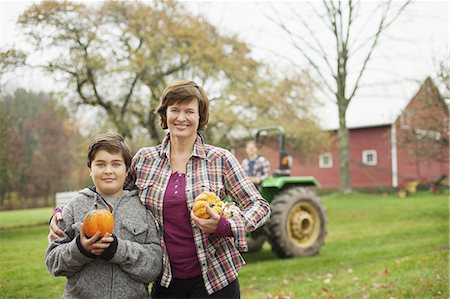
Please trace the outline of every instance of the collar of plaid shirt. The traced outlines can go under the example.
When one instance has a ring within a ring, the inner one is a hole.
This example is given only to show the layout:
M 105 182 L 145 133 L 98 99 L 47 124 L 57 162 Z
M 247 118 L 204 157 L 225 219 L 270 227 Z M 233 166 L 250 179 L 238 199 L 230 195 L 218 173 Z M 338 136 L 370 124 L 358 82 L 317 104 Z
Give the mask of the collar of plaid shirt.
M 201 133 L 202 132 L 198 132 L 193 151 L 191 157 L 194 156 L 198 157 L 201 159 L 207 159 L 206 153 L 204 145 L 204 139 Z M 170 135 L 171 134 L 167 133 L 162 143 L 161 142 L 160 154 L 161 158 L 166 157 L 170 160 Z

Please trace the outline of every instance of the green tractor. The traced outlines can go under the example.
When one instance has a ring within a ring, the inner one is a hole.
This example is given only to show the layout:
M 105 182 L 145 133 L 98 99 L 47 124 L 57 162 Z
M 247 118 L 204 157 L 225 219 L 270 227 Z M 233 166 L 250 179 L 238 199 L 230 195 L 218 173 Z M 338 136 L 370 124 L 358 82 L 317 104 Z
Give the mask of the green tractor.
M 309 256 L 317 254 L 323 244 L 327 231 L 327 220 L 325 209 L 316 193 L 307 187 L 321 187 L 314 177 L 302 176 L 290 176 L 290 169 L 292 162 L 292 157 L 285 152 L 285 131 L 280 125 L 259 129 L 256 134 L 256 144 L 262 135 L 274 131 L 279 132 L 279 169 L 272 172 L 272 177 L 263 181 L 260 186 L 260 191 L 263 196 L 271 205 L 271 216 L 269 221 L 262 227 L 251 233 L 248 237 L 249 252 L 259 251 L 266 240 L 271 244 L 272 251 L 281 258 Z

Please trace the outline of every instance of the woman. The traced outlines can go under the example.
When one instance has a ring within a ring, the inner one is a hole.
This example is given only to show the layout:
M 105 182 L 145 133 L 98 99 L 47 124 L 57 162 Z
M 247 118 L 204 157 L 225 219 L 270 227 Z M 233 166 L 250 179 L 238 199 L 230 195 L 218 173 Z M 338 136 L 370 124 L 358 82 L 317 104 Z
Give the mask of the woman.
M 201 132 L 207 125 L 209 118 L 209 102 L 204 90 L 192 81 L 183 80 L 168 86 L 162 94 L 157 112 L 160 118 L 160 126 L 169 131 L 160 145 L 140 149 L 133 159 L 127 182 L 128 187 L 139 189 L 140 199 L 153 213 L 163 229 L 162 243 L 163 255 L 163 271 L 160 279 L 152 285 L 152 298 L 240 298 L 238 271 L 245 262 L 239 251 L 247 251 L 246 234 L 261 226 L 268 220 L 270 213 L 269 205 L 259 193 L 235 157 L 228 150 L 205 144 Z M 205 191 L 211 191 L 221 198 L 228 197 L 232 198 L 241 210 L 240 214 L 228 219 L 219 215 L 208 207 L 209 219 L 200 219 L 191 212 L 195 197 Z

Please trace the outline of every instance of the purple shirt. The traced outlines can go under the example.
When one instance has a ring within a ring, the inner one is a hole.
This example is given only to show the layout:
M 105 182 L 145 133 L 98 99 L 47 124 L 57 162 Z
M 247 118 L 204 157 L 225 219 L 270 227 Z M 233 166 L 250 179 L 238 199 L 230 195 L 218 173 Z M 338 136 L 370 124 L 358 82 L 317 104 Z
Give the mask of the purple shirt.
M 201 275 L 201 268 L 197 256 L 190 219 L 190 214 L 187 207 L 185 197 L 185 174 L 176 172 L 171 174 L 167 188 L 164 197 L 163 208 L 164 230 L 164 239 L 169 257 L 173 275 L 175 278 L 184 279 L 195 277 Z
M 185 174 L 176 172 L 171 174 L 164 198 L 163 208 L 164 220 L 164 240 L 166 244 L 169 257 L 171 264 L 173 274 L 175 278 L 185 279 L 195 277 L 201 275 L 201 268 L 197 256 L 190 219 L 190 214 L 186 205 L 185 192 Z M 210 236 L 217 237 L 232 236 L 231 226 L 225 217 L 221 216 L 216 232 Z

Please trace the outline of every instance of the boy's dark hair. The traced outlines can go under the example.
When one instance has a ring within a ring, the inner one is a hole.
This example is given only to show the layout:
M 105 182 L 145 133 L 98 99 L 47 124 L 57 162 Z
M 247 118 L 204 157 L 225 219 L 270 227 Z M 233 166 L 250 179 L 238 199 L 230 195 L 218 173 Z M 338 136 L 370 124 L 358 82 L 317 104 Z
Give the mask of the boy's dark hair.
M 167 129 L 167 118 L 166 113 L 168 106 L 179 103 L 188 102 L 194 99 L 198 99 L 199 109 L 199 117 L 200 115 L 199 124 L 197 130 L 204 130 L 209 120 L 209 103 L 208 98 L 205 92 L 202 87 L 198 86 L 194 81 L 188 80 L 181 80 L 173 83 L 166 87 L 161 96 L 159 105 L 156 110 L 160 118 L 160 125 L 162 129 Z
M 121 153 L 123 158 L 126 165 L 127 171 L 130 166 L 132 158 L 131 150 L 125 142 L 123 137 L 117 133 L 104 133 L 100 134 L 93 139 L 89 145 L 88 150 L 87 161 L 87 165 L 90 169 L 92 161 L 95 157 L 96 153 L 101 150 L 104 150 L 110 153 Z

